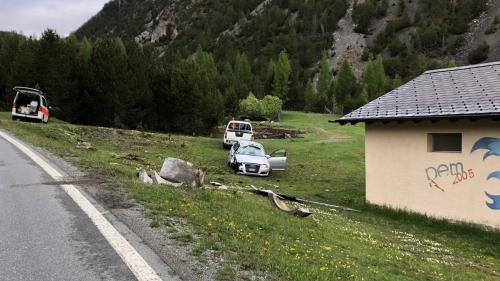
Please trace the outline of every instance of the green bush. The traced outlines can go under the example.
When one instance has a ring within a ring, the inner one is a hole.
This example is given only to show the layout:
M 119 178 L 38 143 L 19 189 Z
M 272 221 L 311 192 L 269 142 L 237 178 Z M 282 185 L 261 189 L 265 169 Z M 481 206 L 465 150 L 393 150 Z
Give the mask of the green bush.
M 488 58 L 489 51 L 490 47 L 487 43 L 488 42 L 483 41 L 479 46 L 470 53 L 468 59 L 470 64 L 476 64 L 482 62 Z
M 261 101 L 252 93 L 250 93 L 248 97 L 240 102 L 240 108 L 241 114 L 251 117 L 268 117 L 274 119 L 278 117 L 282 110 L 282 100 L 275 96 L 266 95 Z

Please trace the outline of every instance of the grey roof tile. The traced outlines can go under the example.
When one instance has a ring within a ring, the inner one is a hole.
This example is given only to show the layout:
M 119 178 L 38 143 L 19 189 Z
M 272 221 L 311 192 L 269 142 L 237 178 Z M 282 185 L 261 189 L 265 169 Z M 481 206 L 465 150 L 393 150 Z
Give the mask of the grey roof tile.
M 377 120 L 430 118 L 468 116 L 500 116 L 500 62 L 491 63 L 429 71 L 412 80 L 396 89 L 339 119 L 339 123 L 364 122 Z

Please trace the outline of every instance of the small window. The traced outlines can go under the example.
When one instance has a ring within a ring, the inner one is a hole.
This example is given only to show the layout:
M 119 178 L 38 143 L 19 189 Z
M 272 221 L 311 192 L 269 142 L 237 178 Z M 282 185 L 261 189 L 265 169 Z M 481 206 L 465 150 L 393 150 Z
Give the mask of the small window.
M 428 152 L 462 152 L 462 133 L 433 133 L 428 135 Z
M 227 128 L 228 130 L 237 131 L 252 131 L 251 125 L 246 123 L 234 122 L 230 122 L 232 123 L 229 123 Z

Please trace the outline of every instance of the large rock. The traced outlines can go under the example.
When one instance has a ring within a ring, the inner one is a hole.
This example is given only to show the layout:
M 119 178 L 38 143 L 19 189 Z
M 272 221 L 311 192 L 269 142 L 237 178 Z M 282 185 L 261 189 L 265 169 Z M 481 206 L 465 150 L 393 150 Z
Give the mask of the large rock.
M 163 164 L 162 168 L 160 172 L 160 176 L 165 179 L 172 182 L 181 183 L 185 184 L 189 186 L 198 187 L 202 186 L 204 182 L 204 178 L 205 174 L 202 170 L 196 167 L 191 163 L 186 161 L 174 158 L 166 158 Z

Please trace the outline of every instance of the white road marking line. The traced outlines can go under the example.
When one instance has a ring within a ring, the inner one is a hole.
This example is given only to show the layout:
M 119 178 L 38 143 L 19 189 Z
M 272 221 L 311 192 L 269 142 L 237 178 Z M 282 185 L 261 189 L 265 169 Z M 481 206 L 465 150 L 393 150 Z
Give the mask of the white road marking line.
M 80 192 L 74 185 L 60 185 L 63 189 L 73 200 L 88 216 L 97 228 L 122 259 L 139 281 L 161 281 L 160 277 L 134 248 L 92 204 Z M 50 176 L 56 181 L 63 180 L 64 176 L 44 160 L 27 147 L 0 130 L 0 136 L 15 146 L 29 157 L 38 165 Z

